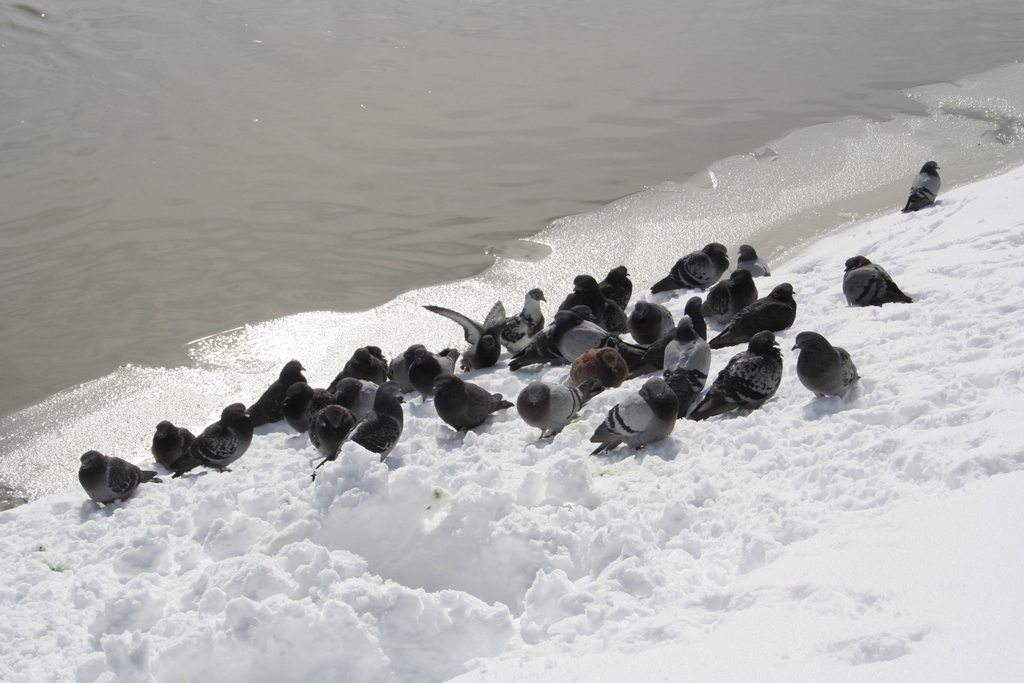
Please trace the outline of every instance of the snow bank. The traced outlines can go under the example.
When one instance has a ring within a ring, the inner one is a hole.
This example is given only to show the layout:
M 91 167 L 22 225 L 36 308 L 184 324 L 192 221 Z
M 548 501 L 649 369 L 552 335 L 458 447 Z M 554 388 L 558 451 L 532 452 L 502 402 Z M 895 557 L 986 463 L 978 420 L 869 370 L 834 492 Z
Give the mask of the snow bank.
M 0 514 L 0 606 L 0 679 L 9 680 L 440 681 L 467 671 L 466 680 L 611 678 L 611 672 L 712 677 L 861 673 L 933 678 L 946 672 L 932 665 L 957 640 L 971 643 L 964 661 L 987 660 L 995 670 L 1024 674 L 1024 665 L 1002 638 L 974 632 L 1007 627 L 1006 619 L 961 619 L 968 599 L 924 592 L 928 587 L 1020 605 L 1019 564 L 1024 544 L 1012 505 L 1024 491 L 1022 475 L 979 481 L 1024 468 L 1021 349 L 1024 345 L 1024 168 L 942 195 L 940 205 L 914 215 L 888 215 L 821 242 L 756 284 L 763 293 L 783 280 L 793 283 L 799 307 L 796 326 L 780 335 L 786 366 L 780 393 L 759 411 L 696 423 L 681 421 L 671 438 L 640 452 L 618 449 L 609 458 L 592 458 L 587 440 L 608 409 L 642 380 L 598 396 L 564 432 L 544 443 L 511 412 L 464 436 L 439 422 L 430 403 L 408 403 L 405 433 L 387 466 L 352 444 L 311 483 L 307 441 L 283 425 L 260 429 L 251 449 L 230 474 L 211 473 L 144 487 L 129 502 L 99 509 L 77 489 Z M 795 377 L 794 336 L 801 330 L 815 330 L 850 351 L 864 380 L 850 399 L 814 399 Z M 916 303 L 861 310 L 846 307 L 841 290 L 842 263 L 857 253 L 884 265 Z M 509 373 L 504 363 L 468 377 L 511 398 L 533 379 L 562 381 L 566 367 Z M 889 555 L 900 558 L 891 571 L 855 571 L 859 557 L 881 567 Z M 687 297 L 656 296 L 678 316 Z M 712 377 L 738 348 L 714 352 Z M 988 552 L 982 537 L 1005 544 L 1006 553 Z M 911 545 L 920 533 L 929 539 L 926 554 Z M 957 514 L 956 499 L 977 514 Z

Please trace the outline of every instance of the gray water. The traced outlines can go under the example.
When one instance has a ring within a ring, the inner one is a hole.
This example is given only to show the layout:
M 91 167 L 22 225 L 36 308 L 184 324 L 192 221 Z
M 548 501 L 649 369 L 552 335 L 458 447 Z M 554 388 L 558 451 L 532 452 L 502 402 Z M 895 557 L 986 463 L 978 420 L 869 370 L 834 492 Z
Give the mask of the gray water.
M 753 240 L 774 256 L 860 212 L 900 203 L 908 180 L 928 155 L 940 159 L 949 186 L 1015 161 L 1019 102 L 996 101 L 1003 92 L 1023 90 L 1018 70 L 983 81 L 979 97 L 963 82 L 907 97 L 906 88 L 962 78 L 1023 57 L 1024 5 L 1017 0 L 964 3 L 798 1 L 762 2 L 316 2 L 90 2 L 71 7 L 54 2 L 0 4 L 0 352 L 0 415 L 0 479 L 33 496 L 68 485 L 68 463 L 92 446 L 139 460 L 156 421 L 165 417 L 199 428 L 233 395 L 248 401 L 283 358 L 299 355 L 316 376 L 332 377 L 357 341 L 399 350 L 430 324 L 440 344 L 459 335 L 411 312 L 421 299 L 478 312 L 480 294 L 502 296 L 513 308 L 529 283 L 564 289 L 572 273 L 627 261 L 640 282 L 692 243 L 708 237 Z M 619 224 L 607 202 L 628 194 L 620 203 L 675 246 L 647 260 L 634 226 Z M 190 345 L 190 340 L 263 320 L 270 321 Z M 363 314 L 284 316 L 305 311 L 369 311 Z M 422 289 L 480 273 L 480 278 Z M 857 172 L 835 182 L 844 166 Z

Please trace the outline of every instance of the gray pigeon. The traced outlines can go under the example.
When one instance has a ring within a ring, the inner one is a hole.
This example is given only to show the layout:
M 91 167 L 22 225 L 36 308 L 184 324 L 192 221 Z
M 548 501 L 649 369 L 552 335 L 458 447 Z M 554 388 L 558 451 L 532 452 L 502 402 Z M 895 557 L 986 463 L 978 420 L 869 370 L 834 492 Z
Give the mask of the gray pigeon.
M 326 390 L 333 393 L 337 390 L 337 386 L 344 378 L 353 378 L 380 384 L 387 381 L 388 365 L 380 348 L 375 346 L 364 346 L 356 349 L 341 371 L 330 384 Z
M 902 210 L 903 213 L 913 212 L 934 204 L 935 200 L 940 188 L 939 166 L 936 161 L 928 161 L 922 167 L 912 186 L 906 205 Z
M 373 408 L 378 388 L 377 384 L 364 380 L 360 380 L 353 378 L 344 378 L 337 385 L 334 399 L 334 403 L 343 406 L 352 412 L 357 421 L 363 420 Z
M 720 373 L 704 397 L 687 417 L 692 420 L 701 420 L 739 408 L 756 409 L 776 393 L 782 379 L 782 356 L 776 344 L 774 334 L 766 330 L 753 335 L 746 350 L 734 356 Z
M 402 406 L 403 399 L 400 386 L 393 382 L 386 382 L 377 389 L 372 410 L 356 427 L 351 440 L 367 450 L 380 455 L 380 460 L 383 462 L 400 439 L 404 426 L 404 412 Z
M 540 301 L 546 301 L 543 291 L 538 288 L 530 290 L 525 296 L 522 310 L 518 315 L 506 318 L 502 324 L 499 336 L 500 342 L 510 354 L 515 354 L 527 346 L 531 338 L 544 327 L 544 316 L 540 306 Z
M 796 336 L 794 350 L 800 349 L 797 365 L 797 375 L 801 383 L 818 397 L 830 396 L 845 397 L 859 378 L 856 368 L 849 354 L 845 349 L 832 346 L 824 336 L 814 332 L 801 332 Z
M 500 335 L 506 316 L 500 300 L 491 309 L 482 325 L 462 314 L 447 308 L 429 305 L 424 306 L 425 309 L 455 322 L 463 328 L 465 340 L 470 344 L 469 348 L 463 353 L 461 366 L 464 371 L 492 367 L 501 355 Z
M 169 469 L 173 469 L 175 478 L 200 465 L 220 471 L 228 471 L 227 467 L 243 455 L 251 444 L 253 433 L 253 425 L 242 403 L 234 403 L 224 408 L 218 421 L 210 425 L 196 438 L 188 452 L 181 461 L 173 463 Z
M 651 292 L 656 293 L 678 289 L 697 289 L 704 290 L 719 280 L 729 266 L 726 247 L 718 243 L 709 243 L 700 251 L 688 254 L 678 260 L 671 270 L 670 274 L 652 286 Z
M 434 354 L 423 348 L 415 352 L 413 361 L 409 367 L 409 378 L 416 391 L 419 392 L 424 403 L 428 397 L 433 395 L 433 380 L 441 374 L 454 374 L 456 362 L 459 356 L 458 350 L 446 349 L 438 354 Z
M 678 418 L 684 417 L 695 400 L 704 388 L 710 367 L 711 350 L 707 342 L 696 334 L 688 317 L 684 316 L 676 327 L 673 338 L 665 348 L 663 362 L 663 377 L 678 399 Z
M 589 379 L 575 388 L 536 381 L 532 382 L 520 392 L 516 404 L 518 413 L 528 425 L 541 429 L 540 437 L 553 436 L 561 431 L 590 399 L 605 389 L 599 380 Z
M 769 267 L 764 260 L 760 258 L 755 250 L 752 246 L 744 244 L 739 247 L 739 254 L 737 263 L 737 267 L 750 272 L 753 277 L 762 277 L 771 275 Z
M 782 283 L 774 288 L 767 296 L 757 300 L 736 314 L 720 334 L 708 342 L 713 350 L 750 341 L 756 333 L 766 330 L 773 332 L 784 330 L 791 326 L 795 320 L 797 305 L 793 296 L 793 287 L 788 283 Z
M 615 302 L 621 310 L 625 310 L 631 297 L 633 289 L 633 284 L 629 278 L 629 274 L 626 266 L 622 265 L 612 269 L 607 275 L 605 279 L 599 284 L 599 288 L 602 294 L 608 299 Z
M 334 402 L 334 395 L 324 389 L 314 388 L 303 382 L 297 382 L 288 388 L 285 397 L 282 410 L 285 420 L 293 429 L 301 434 L 308 431 L 313 415 Z
M 635 305 L 628 319 L 628 329 L 635 342 L 642 345 L 650 345 L 674 330 L 675 323 L 670 312 L 662 305 L 643 301 L 639 301 Z
M 737 269 L 732 272 L 727 280 L 721 281 L 712 287 L 702 305 L 703 316 L 720 324 L 726 324 L 740 311 L 757 300 L 758 292 L 751 273 L 742 269 Z
M 687 302 L 684 309 L 684 315 L 689 317 L 696 333 L 703 339 L 707 339 L 707 327 L 702 308 L 702 299 L 698 296 L 693 296 Z
M 588 306 L 598 325 L 614 335 L 626 332 L 627 328 L 627 319 L 621 307 L 614 301 L 605 297 L 600 288 L 599 284 L 593 276 L 583 274 L 575 277 L 573 282 L 574 290 L 563 301 L 558 311 L 569 310 L 578 305 Z
M 880 306 L 887 303 L 913 303 L 912 299 L 901 291 L 884 268 L 872 262 L 863 256 L 853 256 L 845 262 L 845 270 L 843 280 L 843 292 L 850 306 Z
M 283 418 L 283 403 L 287 389 L 296 382 L 305 382 L 306 378 L 302 373 L 305 369 L 299 361 L 293 359 L 284 365 L 278 377 L 256 401 L 249 408 L 249 417 L 254 427 L 279 421 Z
M 401 354 L 394 357 L 389 364 L 388 372 L 388 376 L 391 381 L 395 381 L 401 388 L 404 393 L 409 393 L 415 391 L 415 388 L 409 380 L 408 375 L 408 370 L 415 358 L 415 353 L 417 349 L 425 349 L 424 344 L 412 344 Z
M 492 394 L 477 385 L 462 380 L 451 375 L 441 375 L 434 380 L 434 407 L 439 417 L 447 424 L 459 431 L 466 431 L 480 425 L 494 412 L 512 407 L 512 403 L 503 399 L 502 394 Z
M 623 442 L 634 448 L 640 448 L 665 438 L 673 431 L 677 420 L 678 404 L 676 396 L 669 386 L 659 376 L 648 380 L 637 393 L 632 393 L 609 411 L 606 418 L 589 440 L 593 443 L 601 443 L 599 447 L 592 452 L 593 455 L 609 452 Z
M 323 466 L 326 462 L 335 460 L 343 444 L 352 432 L 356 425 L 356 419 L 350 410 L 338 405 L 329 405 L 316 412 L 310 421 L 309 434 L 309 440 L 323 460 L 314 468 L 314 479 L 316 470 Z
M 132 494 L 140 483 L 150 482 L 161 483 L 155 471 L 142 470 L 135 465 L 117 457 L 108 457 L 94 450 L 85 453 L 80 457 L 79 481 L 90 498 L 98 503 L 105 504 L 126 499 Z
M 177 427 L 168 421 L 161 421 L 156 428 L 151 447 L 151 452 L 156 462 L 165 468 L 170 469 L 171 464 L 180 459 L 190 448 L 195 436 L 186 428 Z

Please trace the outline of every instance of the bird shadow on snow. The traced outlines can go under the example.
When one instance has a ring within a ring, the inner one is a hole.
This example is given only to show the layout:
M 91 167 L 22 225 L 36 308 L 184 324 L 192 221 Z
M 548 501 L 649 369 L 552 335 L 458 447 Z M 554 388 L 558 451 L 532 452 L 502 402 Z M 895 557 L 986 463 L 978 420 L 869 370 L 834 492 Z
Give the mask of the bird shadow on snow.
M 664 446 L 650 446 L 638 448 L 631 448 L 627 446 L 620 446 L 615 449 L 605 454 L 591 454 L 593 457 L 600 458 L 607 464 L 616 464 L 629 459 L 633 459 L 637 465 L 642 465 L 647 457 L 655 457 L 667 462 L 674 461 L 678 455 L 678 450 L 670 451 Z
M 79 510 L 79 515 L 80 523 L 84 523 L 96 517 L 111 517 L 115 511 L 125 505 L 127 501 L 118 501 L 104 505 L 91 500 L 82 503 Z
M 802 411 L 804 419 L 810 421 L 816 421 L 845 411 L 856 407 L 865 388 L 863 384 L 865 380 L 861 378 L 845 397 L 813 397 L 808 403 L 804 405 Z

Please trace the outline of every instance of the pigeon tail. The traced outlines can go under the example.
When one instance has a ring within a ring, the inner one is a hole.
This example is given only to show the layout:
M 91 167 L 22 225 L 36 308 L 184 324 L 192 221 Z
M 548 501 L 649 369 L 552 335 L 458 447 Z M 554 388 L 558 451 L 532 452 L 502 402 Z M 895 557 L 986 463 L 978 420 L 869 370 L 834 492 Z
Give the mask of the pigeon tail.
M 643 347 L 625 342 L 615 338 L 609 338 L 604 345 L 616 349 L 627 363 L 627 368 L 632 372 L 644 365 L 644 359 L 647 349 Z
M 931 205 L 934 204 L 935 196 L 926 188 L 918 188 L 911 192 L 905 206 L 902 210 L 902 213 L 914 212 Z
M 601 381 L 596 379 L 588 379 L 575 388 L 579 392 L 581 407 L 586 404 L 594 397 L 604 391 L 605 388 Z
M 709 341 L 708 344 L 712 350 L 740 344 L 748 342 L 750 339 L 749 335 L 744 334 L 731 331 L 727 329 Z
M 696 370 L 672 370 L 664 372 L 664 379 L 666 383 L 676 396 L 678 400 L 677 420 L 683 418 L 698 395 L 706 380 L 707 375 Z
M 659 293 L 679 289 L 683 286 L 669 275 L 653 285 L 651 288 L 651 293 Z
M 726 400 L 721 396 L 717 394 L 709 393 L 687 416 L 689 420 L 699 421 L 725 413 L 737 407 L 737 405 Z
M 162 480 L 158 476 L 159 473 L 155 471 L 141 470 L 140 473 L 140 483 L 150 482 L 155 483 L 162 483 Z

